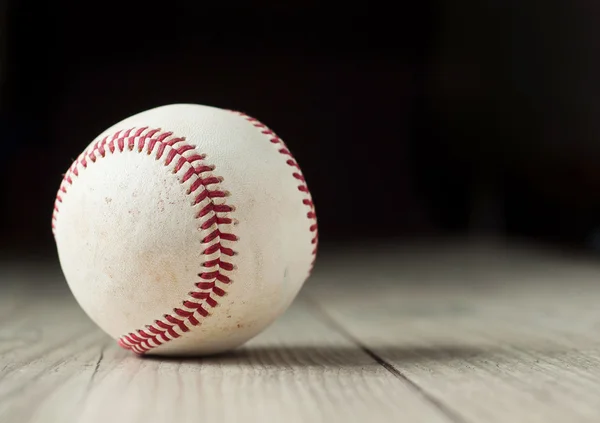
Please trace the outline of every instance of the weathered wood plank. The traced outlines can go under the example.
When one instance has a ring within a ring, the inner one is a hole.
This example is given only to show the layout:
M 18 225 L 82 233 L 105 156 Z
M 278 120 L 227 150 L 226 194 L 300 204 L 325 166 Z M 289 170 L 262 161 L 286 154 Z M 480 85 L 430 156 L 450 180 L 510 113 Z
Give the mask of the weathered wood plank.
M 594 261 L 562 257 L 556 254 L 522 251 L 517 254 L 501 250 L 467 250 L 414 254 L 406 250 L 400 253 L 380 251 L 373 255 L 361 253 L 362 261 L 359 267 L 355 257 L 344 256 L 333 262 L 310 284 L 308 292 L 318 313 L 335 328 L 387 363 L 437 401 L 458 419 L 468 422 L 553 423 L 599 422 L 600 415 L 600 266 Z
M 447 423 L 451 421 L 412 386 L 391 373 L 353 343 L 319 320 L 301 299 L 279 320 L 263 334 L 238 351 L 225 356 L 186 360 L 140 359 L 122 350 L 93 326 L 62 285 L 49 281 L 57 276 L 39 276 L 45 287 L 22 280 L 23 272 L 8 275 L 16 282 L 0 293 L 1 324 L 0 329 L 0 423 L 137 422 L 237 422 L 242 421 L 339 422 L 411 422 L 420 421 Z M 42 289 L 47 295 L 31 295 L 36 289 Z

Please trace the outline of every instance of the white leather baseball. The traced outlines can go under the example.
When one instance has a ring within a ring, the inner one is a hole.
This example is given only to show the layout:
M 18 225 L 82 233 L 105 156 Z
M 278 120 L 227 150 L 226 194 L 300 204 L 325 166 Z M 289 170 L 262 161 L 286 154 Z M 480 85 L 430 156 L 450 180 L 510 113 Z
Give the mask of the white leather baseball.
M 132 116 L 112 126 L 93 140 L 65 174 L 57 195 L 52 222 L 59 260 L 68 284 L 76 300 L 93 321 L 123 347 L 140 354 L 174 355 L 211 354 L 236 348 L 259 333 L 287 309 L 309 275 L 316 254 L 317 228 L 314 206 L 300 169 L 282 140 L 263 124 L 242 113 L 201 105 L 176 104 L 155 108 Z

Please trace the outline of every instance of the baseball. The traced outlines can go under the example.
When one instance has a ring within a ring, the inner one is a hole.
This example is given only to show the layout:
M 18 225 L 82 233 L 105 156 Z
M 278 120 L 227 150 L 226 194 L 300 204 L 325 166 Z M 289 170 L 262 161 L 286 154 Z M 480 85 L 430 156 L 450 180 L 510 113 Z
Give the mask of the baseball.
M 89 318 L 124 348 L 140 355 L 207 355 L 234 349 L 260 333 L 288 308 L 311 272 L 317 249 L 317 222 L 312 198 L 299 166 L 282 139 L 260 121 L 242 113 L 203 105 L 175 104 L 151 109 L 129 117 L 107 129 L 89 144 L 65 173 L 57 194 L 52 220 L 52 228 L 61 267 L 73 296 Z

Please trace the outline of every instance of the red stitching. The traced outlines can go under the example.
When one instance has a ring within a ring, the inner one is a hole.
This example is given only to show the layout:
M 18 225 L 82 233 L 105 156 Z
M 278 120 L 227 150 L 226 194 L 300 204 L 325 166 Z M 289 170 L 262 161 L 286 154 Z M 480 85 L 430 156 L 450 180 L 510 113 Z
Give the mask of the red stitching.
M 286 163 L 293 168 L 292 176 L 302 183 L 297 187 L 300 192 L 304 193 L 306 198 L 302 199 L 302 204 L 306 205 L 309 209 L 306 215 L 310 222 L 309 230 L 314 233 L 310 244 L 314 245 L 312 253 L 313 257 L 310 270 L 312 271 L 316 257 L 319 239 L 315 208 L 312 197 L 300 168 L 290 151 L 282 139 L 277 136 L 275 132 L 258 120 L 244 113 L 238 111 L 230 110 L 232 112 L 244 118 L 257 128 L 261 130 L 261 133 L 269 137 L 270 142 L 279 147 L 278 152 L 283 155 L 288 156 Z
M 107 155 L 106 147 L 112 155 L 117 151 L 122 152 L 126 148 L 133 152 L 137 142 L 137 150 L 140 154 L 145 150 L 148 155 L 155 154 L 155 159 L 159 160 L 164 156 L 165 149 L 169 148 L 164 164 L 167 166 L 177 159 L 173 172 L 179 174 L 186 162 L 193 166 L 180 177 L 180 182 L 184 183 L 195 175 L 199 177 L 189 188 L 188 195 L 195 194 L 192 205 L 199 204 L 206 200 L 206 204 L 198 213 L 196 218 L 203 219 L 202 229 L 207 229 L 214 225 L 215 229 L 201 241 L 207 245 L 203 252 L 204 256 L 219 253 L 221 257 L 205 261 L 200 267 L 208 269 L 198 274 L 201 281 L 194 283 L 195 289 L 188 294 L 190 299 L 182 301 L 182 307 L 174 308 L 172 314 L 165 314 L 162 320 L 157 320 L 152 324 L 120 337 L 117 344 L 138 354 L 142 354 L 173 339 L 179 338 L 182 334 L 190 330 L 188 325 L 197 326 L 202 318 L 209 316 L 209 312 L 204 306 L 215 307 L 219 304 L 212 296 L 221 297 L 227 294 L 225 289 L 232 281 L 223 271 L 234 270 L 234 265 L 224 259 L 236 254 L 233 249 L 222 245 L 222 241 L 237 241 L 235 234 L 221 232 L 220 225 L 232 223 L 233 219 L 216 214 L 233 212 L 235 207 L 225 204 L 215 204 L 213 199 L 227 197 L 230 193 L 217 189 L 209 189 L 209 186 L 219 184 L 223 178 L 212 175 L 206 177 L 202 174 L 214 172 L 215 166 L 202 163 L 206 156 L 199 154 L 193 154 L 193 147 L 183 143 L 186 139 L 172 137 L 173 133 L 145 127 L 120 131 L 97 142 L 89 149 L 84 151 L 65 174 L 57 195 L 52 216 L 52 230 L 54 234 L 63 194 L 67 193 L 68 188 L 79 174 L 79 166 L 86 168 L 89 164 L 88 159 L 93 162 Z M 310 272 L 313 268 L 318 246 L 318 228 L 314 203 L 300 168 L 282 139 L 260 121 L 241 112 L 231 111 L 247 120 L 269 138 L 270 142 L 281 147 L 279 153 L 289 157 L 286 162 L 293 170 L 292 177 L 299 181 L 298 190 L 305 195 L 301 203 L 309 208 L 306 216 L 310 224 L 308 230 L 312 232 L 313 257 Z M 188 150 L 192 155 L 183 156 Z M 201 186 L 205 188 L 197 193 Z
M 175 138 L 171 132 L 163 132 L 159 129 L 150 129 L 143 127 L 120 131 L 97 142 L 93 146 L 82 153 L 64 176 L 55 203 L 52 218 L 52 230 L 54 234 L 62 200 L 62 194 L 66 194 L 79 172 L 78 167 L 86 168 L 101 157 L 106 157 L 107 149 L 113 154 L 117 151 L 122 152 L 126 149 L 141 153 L 145 150 L 148 155 L 155 154 L 155 160 L 163 159 L 165 167 L 177 160 L 173 173 L 180 173 L 183 166 L 187 163 L 193 166 L 180 176 L 180 182 L 184 183 L 195 175 L 199 178 L 188 188 L 188 195 L 194 195 L 192 205 L 205 203 L 195 218 L 201 219 L 200 227 L 204 230 L 215 228 L 202 241 L 205 246 L 203 251 L 205 255 L 219 254 L 218 258 L 212 258 L 201 264 L 202 272 L 198 274 L 200 280 L 194 284 L 195 289 L 188 293 L 189 298 L 183 301 L 181 306 L 173 309 L 173 313 L 164 315 L 162 320 L 155 320 L 153 324 L 120 337 L 117 344 L 138 354 L 142 354 L 189 331 L 191 326 L 199 326 L 201 318 L 209 316 L 209 309 L 219 305 L 214 297 L 221 297 L 227 294 L 225 289 L 232 280 L 222 272 L 231 271 L 235 266 L 225 259 L 236 254 L 234 250 L 222 244 L 223 241 L 235 242 L 238 238 L 233 234 L 224 232 L 221 225 L 233 223 L 231 218 L 217 215 L 217 213 L 230 213 L 235 209 L 227 204 L 215 204 L 213 198 L 223 198 L 229 195 L 226 191 L 210 187 L 220 183 L 222 178 L 210 174 L 216 167 L 202 163 L 206 155 L 195 154 L 193 146 L 184 143 L 185 138 Z

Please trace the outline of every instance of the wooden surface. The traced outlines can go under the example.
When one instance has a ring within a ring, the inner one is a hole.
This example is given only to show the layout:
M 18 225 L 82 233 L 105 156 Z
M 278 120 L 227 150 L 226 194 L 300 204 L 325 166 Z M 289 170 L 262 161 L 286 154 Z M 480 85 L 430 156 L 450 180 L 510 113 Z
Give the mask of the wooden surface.
M 139 358 L 121 349 L 90 322 L 68 293 L 59 268 L 55 265 L 5 263 L 0 269 L 0 423 L 193 422 L 306 422 L 557 423 L 600 422 L 600 262 L 536 250 L 487 247 L 394 248 L 383 246 L 340 254 L 323 254 L 314 275 L 290 310 L 270 328 L 236 352 L 216 357 L 180 360 Z

